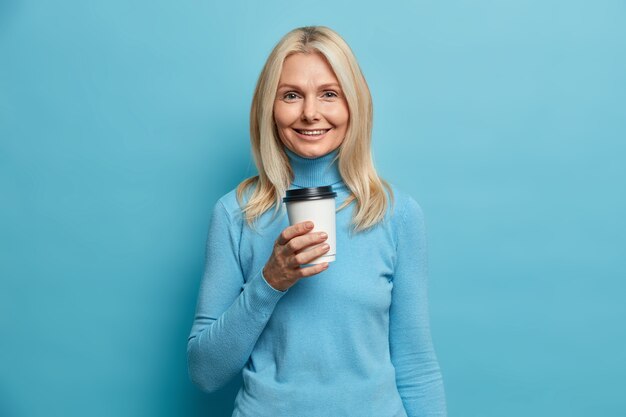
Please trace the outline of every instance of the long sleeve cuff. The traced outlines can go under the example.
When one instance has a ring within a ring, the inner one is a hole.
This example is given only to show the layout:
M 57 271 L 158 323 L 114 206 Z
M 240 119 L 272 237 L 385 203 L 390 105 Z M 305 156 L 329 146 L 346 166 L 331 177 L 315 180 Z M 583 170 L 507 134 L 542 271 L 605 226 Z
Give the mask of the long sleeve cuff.
M 253 277 L 253 278 L 244 285 L 244 293 L 246 294 L 247 302 L 249 308 L 267 315 L 271 315 L 277 303 L 288 290 L 284 291 L 281 291 L 274 288 L 268 283 L 262 273 L 263 269 L 261 268 Z

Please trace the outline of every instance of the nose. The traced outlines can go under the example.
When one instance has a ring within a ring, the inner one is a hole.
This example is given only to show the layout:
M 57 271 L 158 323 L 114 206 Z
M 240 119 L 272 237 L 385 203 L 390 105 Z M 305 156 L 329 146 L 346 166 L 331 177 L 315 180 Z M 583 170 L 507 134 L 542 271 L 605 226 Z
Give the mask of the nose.
M 318 105 L 317 101 L 315 97 L 307 96 L 304 100 L 304 105 L 301 117 L 303 121 L 312 122 L 318 121 L 320 119 L 320 115 L 317 107 Z

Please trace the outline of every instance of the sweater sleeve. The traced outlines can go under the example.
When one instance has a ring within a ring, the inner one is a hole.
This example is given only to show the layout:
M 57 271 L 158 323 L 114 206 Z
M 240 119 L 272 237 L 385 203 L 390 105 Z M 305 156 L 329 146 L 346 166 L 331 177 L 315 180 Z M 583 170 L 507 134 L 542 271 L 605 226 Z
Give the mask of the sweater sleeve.
M 239 243 L 242 225 L 232 221 L 224 205 L 219 200 L 214 207 L 210 222 L 206 246 L 204 272 L 201 280 L 194 319 L 187 346 L 188 369 L 190 379 L 204 391 L 212 392 L 222 387 L 241 371 L 245 365 L 259 336 L 265 327 L 278 301 L 287 292 L 277 290 L 270 286 L 263 276 L 261 267 L 246 283 L 239 260 Z
M 427 247 L 424 217 L 421 208 L 415 200 L 409 196 L 402 211 L 398 211 L 400 218 L 397 234 L 397 255 L 393 281 L 392 300 L 390 308 L 390 349 L 391 359 L 396 371 L 396 383 L 408 417 L 445 417 L 447 414 L 442 376 L 431 338 L 429 320 L 427 293 Z

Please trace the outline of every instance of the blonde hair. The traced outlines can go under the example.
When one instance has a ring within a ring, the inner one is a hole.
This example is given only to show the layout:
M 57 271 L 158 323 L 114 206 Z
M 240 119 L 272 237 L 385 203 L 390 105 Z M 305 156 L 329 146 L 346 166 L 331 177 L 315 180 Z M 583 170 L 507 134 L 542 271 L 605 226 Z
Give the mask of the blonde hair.
M 334 71 L 348 104 L 349 112 L 349 124 L 334 164 L 338 157 L 338 167 L 342 178 L 351 193 L 336 211 L 340 211 L 356 200 L 357 207 L 351 219 L 355 232 L 363 231 L 383 220 L 388 204 L 388 198 L 384 191 L 384 186 L 388 191 L 392 204 L 394 198 L 391 186 L 376 173 L 371 154 L 371 137 L 373 112 L 371 95 L 368 86 L 354 55 L 348 45 L 336 32 L 325 26 L 309 26 L 294 29 L 285 35 L 276 45 L 270 54 L 257 81 L 250 112 L 250 133 L 252 152 L 259 175 L 245 179 L 237 187 L 237 199 L 247 222 L 254 230 L 254 222 L 265 212 L 274 206 L 276 215 L 282 206 L 282 200 L 293 179 L 293 172 L 276 129 L 273 112 L 273 108 L 283 63 L 287 56 L 297 53 L 319 53 L 323 55 Z M 244 204 L 244 195 L 249 188 L 253 189 L 248 201 Z

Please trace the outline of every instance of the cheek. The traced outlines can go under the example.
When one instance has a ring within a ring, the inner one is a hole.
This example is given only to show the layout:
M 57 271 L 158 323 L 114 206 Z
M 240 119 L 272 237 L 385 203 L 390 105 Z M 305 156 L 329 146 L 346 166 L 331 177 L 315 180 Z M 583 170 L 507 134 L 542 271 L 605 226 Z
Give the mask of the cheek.
M 287 106 L 283 104 L 279 103 L 274 106 L 274 119 L 276 123 L 279 128 L 285 128 L 291 125 L 297 120 L 298 116 L 298 112 L 291 106 Z
M 327 113 L 327 119 L 333 124 L 337 126 L 346 125 L 349 120 L 349 116 L 348 107 L 339 106 L 334 108 Z

